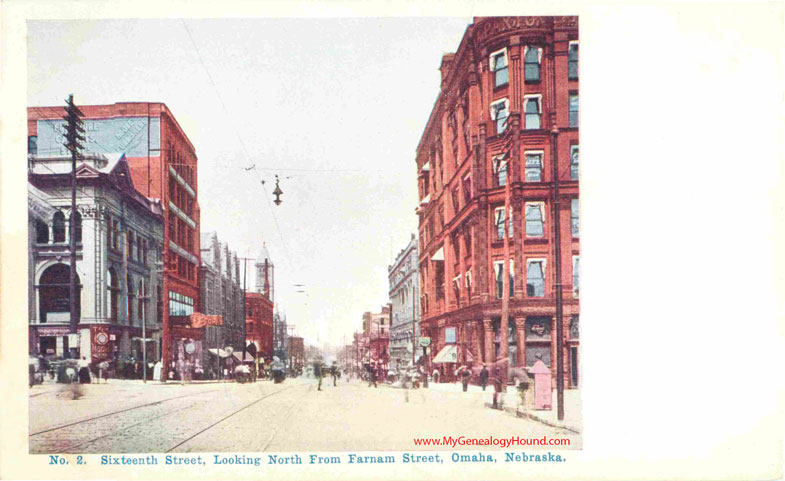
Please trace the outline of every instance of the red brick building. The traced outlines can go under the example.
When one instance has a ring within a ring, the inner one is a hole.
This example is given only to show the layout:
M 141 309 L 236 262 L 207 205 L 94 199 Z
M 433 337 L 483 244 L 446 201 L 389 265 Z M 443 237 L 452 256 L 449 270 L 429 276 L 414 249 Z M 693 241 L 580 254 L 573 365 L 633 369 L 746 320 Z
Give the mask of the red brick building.
M 85 142 L 85 153 L 124 153 L 130 167 L 133 184 L 137 191 L 151 199 L 160 199 L 163 210 L 165 228 L 160 247 L 165 262 L 162 286 L 156 294 L 157 307 L 162 319 L 162 344 L 164 372 L 170 371 L 169 366 L 173 360 L 198 359 L 202 354 L 191 349 L 200 350 L 202 330 L 190 327 L 190 316 L 199 304 L 198 268 L 200 264 L 200 214 L 198 201 L 197 158 L 194 147 L 167 106 L 163 103 L 129 102 L 106 105 L 79 106 L 84 114 Z M 62 155 L 66 153 L 62 140 L 64 130 L 63 107 L 28 107 L 28 145 L 34 145 L 38 155 Z M 117 230 L 118 226 L 108 225 L 109 232 Z
M 555 324 L 557 284 L 563 288 L 564 370 L 567 387 L 578 386 L 578 277 L 579 267 L 578 196 L 578 17 L 477 17 L 468 27 L 456 53 L 444 55 L 441 65 L 441 89 L 416 152 L 420 201 L 417 211 L 419 218 L 422 325 L 422 335 L 432 338 L 431 360 L 456 359 L 456 363 L 510 361 L 511 366 L 531 366 L 540 358 L 555 372 L 556 358 Z M 559 219 L 561 278 L 556 278 L 555 212 Z M 432 364 L 449 376 L 456 364 Z
M 266 360 L 272 360 L 273 352 L 273 302 L 261 293 L 253 292 L 246 292 L 246 343 L 255 343 L 258 354 Z
M 289 336 L 288 351 L 290 375 L 294 376 L 298 376 L 302 373 L 305 366 L 306 356 L 304 344 L 304 340 L 303 337 Z

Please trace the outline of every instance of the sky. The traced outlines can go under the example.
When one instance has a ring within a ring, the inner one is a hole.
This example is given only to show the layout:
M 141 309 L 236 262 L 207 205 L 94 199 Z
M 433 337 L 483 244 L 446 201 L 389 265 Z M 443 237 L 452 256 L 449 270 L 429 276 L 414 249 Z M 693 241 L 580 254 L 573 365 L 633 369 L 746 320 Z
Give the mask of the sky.
M 80 105 L 136 101 L 164 102 L 171 110 L 196 149 L 199 165 L 199 197 L 202 232 L 215 231 L 239 256 L 256 258 L 265 242 L 275 265 L 276 304 L 299 334 L 312 343 L 341 344 L 360 328 L 363 311 L 377 311 L 388 302 L 387 268 L 417 230 L 417 176 L 414 153 L 439 90 L 441 55 L 455 50 L 472 18 L 430 18 L 424 18 L 108 20 L 94 21 L 32 21 L 28 23 L 28 106 L 60 106 L 70 92 Z M 283 203 L 277 207 L 271 203 L 276 173 L 280 180 Z M 254 285 L 250 263 L 248 285 Z

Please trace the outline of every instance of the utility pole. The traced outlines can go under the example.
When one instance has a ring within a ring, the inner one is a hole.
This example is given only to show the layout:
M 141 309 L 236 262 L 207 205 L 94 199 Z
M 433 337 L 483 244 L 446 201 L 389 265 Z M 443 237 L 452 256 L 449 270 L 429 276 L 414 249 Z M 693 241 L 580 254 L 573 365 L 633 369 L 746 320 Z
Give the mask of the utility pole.
M 71 154 L 72 165 L 71 180 L 71 207 L 69 231 L 70 257 L 70 272 L 69 293 L 70 321 L 69 325 L 71 334 L 77 334 L 79 311 L 77 278 L 76 265 L 76 225 L 77 216 L 76 201 L 76 187 L 77 183 L 76 170 L 76 163 L 83 147 L 81 143 L 85 141 L 83 124 L 81 118 L 83 114 L 73 101 L 73 94 L 69 94 L 65 108 L 66 114 L 63 118 L 66 122 L 65 145 Z M 80 348 L 77 343 L 77 354 Z
M 553 178 L 553 196 L 552 205 L 553 218 L 555 267 L 556 347 L 557 416 L 558 420 L 564 420 L 564 384 L 563 351 L 564 338 L 563 327 L 563 292 L 561 264 L 560 203 L 558 160 L 557 156 L 558 152 L 557 143 L 559 132 L 556 121 L 556 111 L 553 98 L 555 94 L 555 55 L 551 46 L 550 57 L 551 72 L 550 79 L 551 109 L 550 116 L 551 126 L 551 174 Z

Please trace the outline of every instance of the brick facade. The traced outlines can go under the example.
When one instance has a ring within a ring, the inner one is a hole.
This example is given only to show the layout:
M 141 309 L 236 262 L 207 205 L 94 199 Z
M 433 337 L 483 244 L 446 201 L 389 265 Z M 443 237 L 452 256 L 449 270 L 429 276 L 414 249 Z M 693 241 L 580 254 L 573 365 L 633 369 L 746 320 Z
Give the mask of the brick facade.
M 162 297 L 169 308 L 163 309 L 162 344 L 164 372 L 169 372 L 172 361 L 181 357 L 182 345 L 186 339 L 201 341 L 201 330 L 191 328 L 188 313 L 196 310 L 200 304 L 198 276 L 200 249 L 200 213 L 198 199 L 198 164 L 195 149 L 169 109 L 163 103 L 130 102 L 107 105 L 80 105 L 86 132 L 85 153 L 125 153 L 134 187 L 148 198 L 160 199 L 164 217 L 164 232 L 162 242 L 164 262 Z M 60 154 L 63 107 L 28 107 L 28 141 L 34 140 L 37 151 L 44 155 Z
M 574 387 L 577 383 L 579 301 L 576 282 L 579 262 L 578 203 L 578 17 L 477 17 L 467 29 L 456 53 L 443 56 L 441 90 L 417 149 L 417 165 L 420 200 L 419 215 L 422 333 L 432 339 L 431 359 L 455 337 L 460 363 L 498 362 L 507 343 L 510 366 L 527 367 L 542 358 L 555 372 L 555 336 L 549 331 L 555 326 L 557 281 L 563 286 L 564 365 L 566 385 Z M 561 279 L 555 279 L 554 208 L 558 205 L 561 241 Z M 449 377 L 452 365 L 433 365 Z M 554 197 L 555 173 L 558 173 L 560 197 Z

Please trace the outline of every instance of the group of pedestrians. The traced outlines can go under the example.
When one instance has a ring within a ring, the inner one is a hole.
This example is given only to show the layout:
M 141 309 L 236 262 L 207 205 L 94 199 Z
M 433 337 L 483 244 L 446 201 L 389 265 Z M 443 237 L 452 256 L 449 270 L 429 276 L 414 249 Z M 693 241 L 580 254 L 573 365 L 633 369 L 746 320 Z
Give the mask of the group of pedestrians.
M 315 361 L 313 367 L 314 375 L 318 380 L 318 391 L 321 391 L 322 381 L 324 374 L 324 365 L 319 361 Z M 340 372 L 337 365 L 336 361 L 333 361 L 329 369 L 330 374 L 332 378 L 334 386 L 337 386 L 337 380 L 340 376 Z

